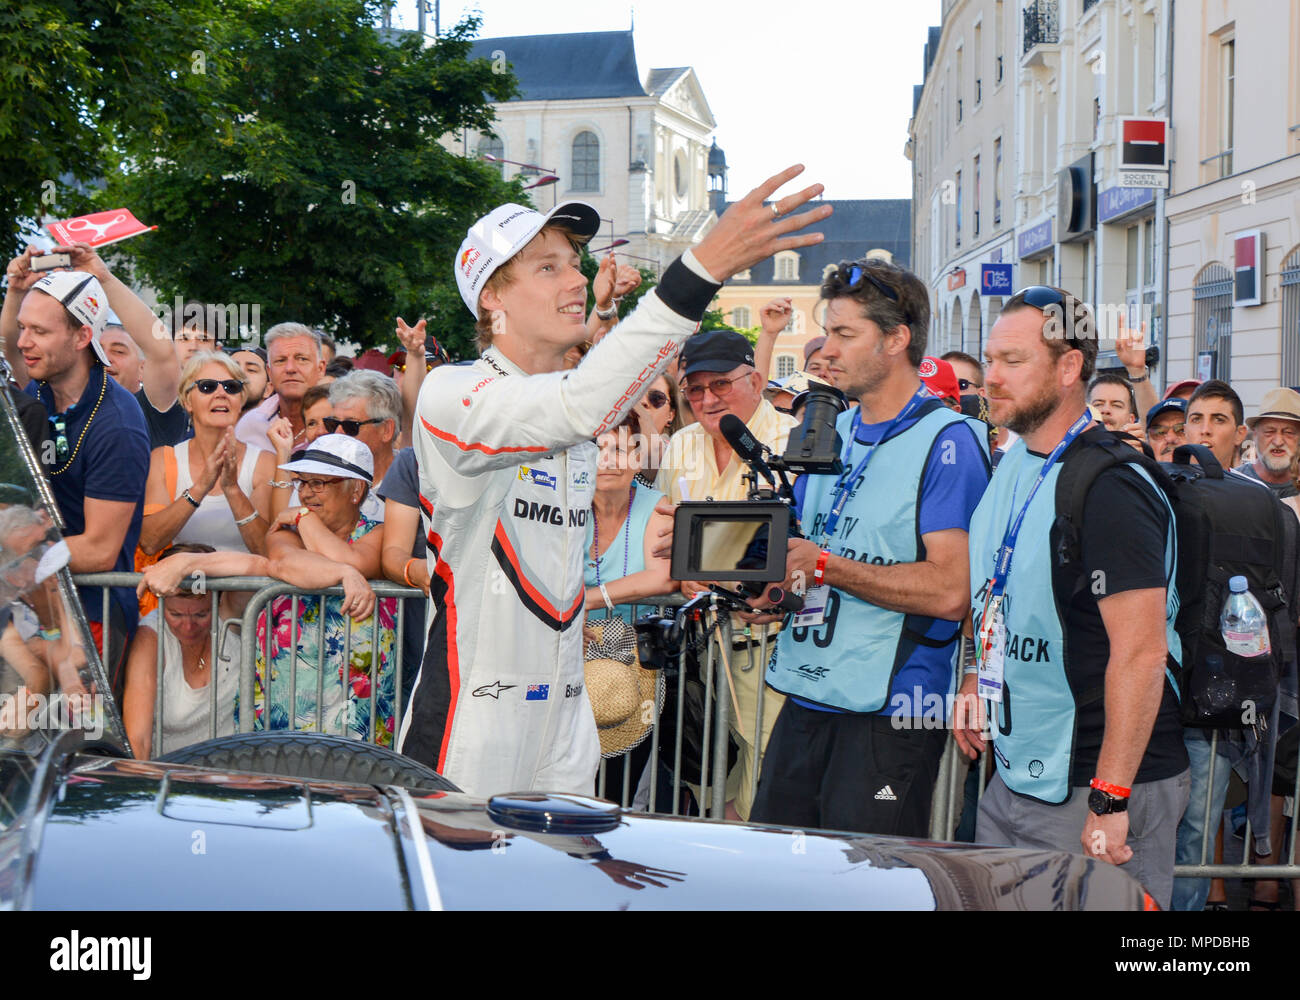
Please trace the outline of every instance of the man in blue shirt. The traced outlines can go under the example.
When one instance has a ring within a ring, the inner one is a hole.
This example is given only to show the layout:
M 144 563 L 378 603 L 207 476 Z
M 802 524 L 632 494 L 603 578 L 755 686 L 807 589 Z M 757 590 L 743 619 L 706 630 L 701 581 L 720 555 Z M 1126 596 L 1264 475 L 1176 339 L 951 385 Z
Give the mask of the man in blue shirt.
M 796 489 L 804 538 L 789 541 L 786 588 L 805 590 L 805 612 L 780 634 L 766 677 L 768 685 L 788 695 L 769 743 L 752 817 L 755 821 L 921 837 L 927 832 L 933 787 L 945 739 L 946 707 L 954 676 L 954 659 L 967 600 L 968 525 L 989 478 L 987 438 L 974 421 L 952 410 L 922 386 L 917 369 L 925 353 L 929 313 L 927 290 L 918 278 L 896 265 L 872 260 L 843 264 L 823 282 L 826 340 L 821 350 L 835 384 L 860 406 L 841 415 L 837 426 L 844 443 L 842 475 L 804 476 Z
M 16 347 L 24 363 L 14 375 L 27 393 L 41 400 L 50 418 L 52 441 L 40 457 L 62 517 L 72 572 L 132 571 L 141 522 L 141 508 L 149 461 L 149 440 L 141 410 L 131 394 L 107 374 L 108 357 L 99 342 L 109 311 L 109 300 L 100 281 L 90 272 L 53 270 L 42 277 L 29 269 L 30 254 L 12 261 L 1 327 L 9 334 L 16 321 Z M 126 641 L 134 631 L 139 609 L 132 588 L 115 588 L 105 624 L 100 590 L 81 587 L 81 598 L 98 646 L 103 650 L 105 627 L 110 632 L 105 667 L 116 689 L 120 684 L 120 669 Z M 123 285 L 120 292 L 135 297 Z

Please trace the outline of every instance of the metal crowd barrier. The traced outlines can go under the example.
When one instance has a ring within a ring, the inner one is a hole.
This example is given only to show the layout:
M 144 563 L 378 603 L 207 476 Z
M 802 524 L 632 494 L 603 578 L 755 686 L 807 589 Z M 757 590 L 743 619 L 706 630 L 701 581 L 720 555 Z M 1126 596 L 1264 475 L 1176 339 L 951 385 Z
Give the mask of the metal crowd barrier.
M 1188 802 L 1186 816 L 1193 809 L 1200 809 L 1202 832 L 1200 856 L 1198 863 L 1175 865 L 1175 878 L 1300 879 L 1300 865 L 1297 861 L 1297 833 L 1300 828 L 1300 767 L 1289 795 L 1291 815 L 1284 824 L 1283 837 L 1289 825 L 1289 860 L 1273 864 L 1215 864 L 1210 856 L 1210 834 L 1226 821 L 1222 810 L 1215 816 L 1213 790 L 1223 766 L 1231 767 L 1217 755 L 1219 734 L 1213 730 L 1210 740 L 1210 772 L 1206 782 L 1206 793 L 1200 802 Z M 977 812 L 993 768 L 991 756 L 986 750 L 973 764 L 949 739 L 941 762 L 932 805 L 930 836 L 934 840 L 951 841 L 955 835 L 966 804 L 966 785 L 972 766 L 976 773 L 977 793 L 971 807 Z M 954 691 L 959 688 L 962 677 L 962 665 L 969 657 L 970 641 L 963 636 L 955 670 Z M 1250 857 L 1253 847 L 1252 827 L 1248 816 L 1242 835 L 1245 856 Z M 1274 855 L 1281 853 L 1282 844 L 1272 843 Z M 1228 774 L 1222 779 L 1225 784 L 1231 779 Z
M 686 644 L 678 656 L 676 696 L 665 703 L 660 684 L 655 687 L 655 720 L 668 712 L 675 721 L 675 740 L 665 783 L 671 791 L 671 803 L 659 802 L 660 724 L 651 726 L 647 766 L 651 773 L 643 804 L 650 812 L 681 813 L 683 787 L 690 787 L 702 817 L 721 820 L 725 817 L 731 702 L 728 671 L 733 636 L 729 614 L 713 612 L 715 626 L 707 631 L 707 642 L 695 642 L 704 694 L 700 766 L 697 773 L 684 774 L 683 761 L 687 655 Z M 213 675 L 225 637 L 220 634 L 219 596 L 227 591 L 251 592 L 240 622 L 241 666 L 238 683 L 240 706 L 253 706 L 258 617 L 268 610 L 265 653 L 265 711 L 270 712 L 270 604 L 276 597 L 291 597 L 290 618 L 297 623 L 302 596 L 341 596 L 342 587 L 308 592 L 267 577 L 208 578 L 204 584 L 212 605 L 211 652 Z M 1297 848 L 1300 817 L 1300 776 L 1298 772 L 1290 796 L 1289 855 L 1284 864 L 1215 864 L 1209 856 L 1209 836 L 1203 837 L 1199 863 L 1177 865 L 1177 877 L 1271 879 L 1300 879 Z M 966 787 L 972 764 L 949 739 L 940 762 L 932 803 L 929 835 L 933 840 L 952 841 L 966 806 Z M 402 654 L 407 600 L 427 600 L 421 591 L 383 581 L 369 581 L 378 598 L 399 598 L 395 627 L 395 719 L 402 719 Z M 634 750 L 600 763 L 595 794 L 604 797 L 612 767 L 621 771 L 621 805 L 632 808 L 644 774 L 632 774 Z M 1220 765 L 1217 733 L 1211 739 L 1211 776 L 1204 799 L 1187 807 L 1202 809 L 1202 830 L 1217 830 L 1221 817 L 1213 815 L 1214 772 Z M 98 573 L 75 576 L 77 585 L 102 587 L 106 621 L 110 586 L 136 586 L 138 573 Z M 754 797 L 761 768 L 766 685 L 759 683 L 754 720 L 756 763 L 750 774 L 750 800 Z M 162 745 L 163 642 L 158 644 L 153 743 L 155 757 Z M 682 604 L 676 596 L 628 605 L 632 619 Z M 977 811 L 992 769 L 988 752 L 976 760 L 977 793 L 971 806 Z M 324 701 L 324 641 L 317 641 L 317 730 L 321 724 Z M 760 628 L 759 645 L 750 650 L 752 669 L 765 670 L 772 639 Z M 217 735 L 218 682 L 209 681 L 209 736 Z M 958 689 L 970 642 L 963 638 L 954 669 L 954 691 Z M 375 715 L 378 675 L 372 677 L 369 730 L 372 742 L 378 736 Z M 297 641 L 290 665 L 290 721 L 297 692 Z M 239 732 L 252 732 L 255 713 L 240 709 Z M 349 663 L 354 622 L 347 618 L 343 662 Z M 378 610 L 377 606 L 371 633 L 372 650 L 378 650 Z M 1252 830 L 1248 819 L 1243 838 L 1248 853 L 1252 846 Z M 325 617 L 318 619 L 318 640 L 323 639 Z M 105 627 L 102 645 L 107 652 L 110 632 Z M 342 695 L 347 698 L 348 676 L 344 670 Z M 606 609 L 592 620 L 614 614 Z
M 341 596 L 342 587 L 305 591 L 269 577 L 207 577 L 200 592 L 209 598 L 211 613 L 209 660 L 212 670 L 207 687 L 209 702 L 208 738 L 229 733 L 218 731 L 220 680 L 220 652 L 226 645 L 226 632 L 238 624 L 240 628 L 240 668 L 237 683 L 239 706 L 238 732 L 253 732 L 255 720 L 254 690 L 257 652 L 257 620 L 262 611 L 267 611 L 263 707 L 268 723 L 272 704 L 270 692 L 270 639 L 276 622 L 268 607 L 275 597 L 290 595 L 291 634 L 302 635 L 298 625 L 301 597 Z M 390 662 L 394 664 L 394 715 L 396 731 L 402 717 L 403 645 L 407 600 L 427 600 L 421 590 L 372 579 L 376 599 L 398 598 L 393 649 Z M 161 627 L 155 662 L 156 679 L 151 756 L 161 756 L 163 750 L 164 646 Z M 132 572 L 82 574 L 73 578 L 78 585 L 102 588 L 105 623 L 109 622 L 108 604 L 112 587 L 129 587 L 134 590 L 141 576 Z M 372 657 L 370 696 L 369 742 L 378 742 L 376 703 L 380 677 L 377 669 L 380 634 L 378 602 L 370 626 Z M 316 718 L 314 726 L 301 731 L 322 731 L 325 702 L 325 614 L 318 615 Z M 238 622 L 233 619 L 222 622 L 219 607 L 220 595 L 231 592 L 247 593 L 250 597 Z M 346 615 L 340 693 L 345 702 L 349 696 L 349 667 L 355 622 Z M 292 726 L 297 692 L 298 640 L 294 640 L 290 666 L 290 695 L 287 707 Z M 100 653 L 106 660 L 110 641 L 110 629 L 105 625 Z M 161 620 L 168 599 L 159 597 L 158 606 Z

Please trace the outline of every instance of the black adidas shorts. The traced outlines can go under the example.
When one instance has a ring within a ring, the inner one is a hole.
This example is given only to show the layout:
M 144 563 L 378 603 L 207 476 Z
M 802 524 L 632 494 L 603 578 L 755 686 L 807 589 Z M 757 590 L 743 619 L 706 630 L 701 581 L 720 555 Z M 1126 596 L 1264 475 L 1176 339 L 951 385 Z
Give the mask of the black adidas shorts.
M 806 708 L 787 698 L 775 725 L 762 763 L 757 795 L 750 821 L 809 828 L 916 837 L 927 837 L 933 790 L 947 734 L 945 729 L 902 729 L 890 716 L 824 712 Z

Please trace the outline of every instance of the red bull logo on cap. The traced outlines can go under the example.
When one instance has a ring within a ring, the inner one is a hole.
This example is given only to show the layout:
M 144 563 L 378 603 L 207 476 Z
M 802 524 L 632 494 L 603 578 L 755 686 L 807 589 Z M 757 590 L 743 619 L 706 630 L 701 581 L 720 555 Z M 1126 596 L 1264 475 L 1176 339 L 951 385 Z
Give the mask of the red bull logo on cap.
M 471 247 L 465 250 L 460 259 L 460 268 L 463 274 L 469 276 L 475 263 L 481 255 L 478 249 Z

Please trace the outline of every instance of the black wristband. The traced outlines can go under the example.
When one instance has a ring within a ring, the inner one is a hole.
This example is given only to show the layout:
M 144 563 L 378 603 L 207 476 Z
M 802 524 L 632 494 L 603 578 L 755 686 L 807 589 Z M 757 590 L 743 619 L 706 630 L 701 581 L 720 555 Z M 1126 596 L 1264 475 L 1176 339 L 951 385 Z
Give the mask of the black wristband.
M 721 286 L 708 281 L 694 272 L 678 258 L 666 269 L 655 290 L 662 301 L 678 315 L 697 322 L 701 319 Z
M 197 510 L 201 505 L 200 501 L 196 500 L 190 493 L 188 489 L 182 492 L 182 497 Z

